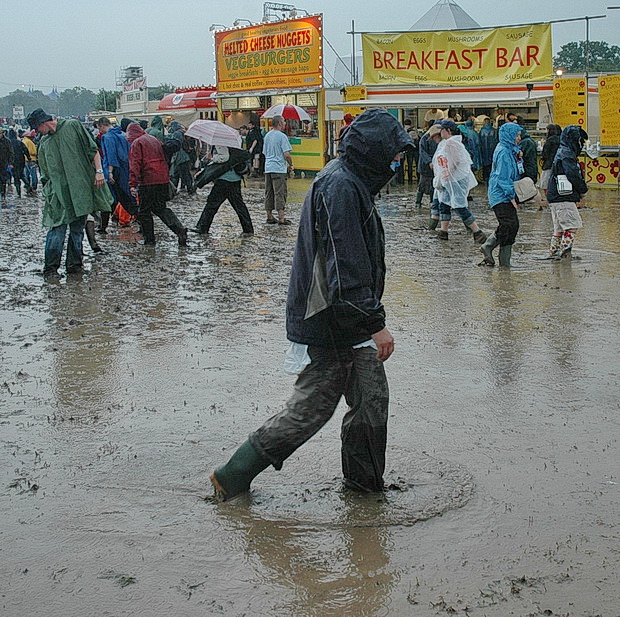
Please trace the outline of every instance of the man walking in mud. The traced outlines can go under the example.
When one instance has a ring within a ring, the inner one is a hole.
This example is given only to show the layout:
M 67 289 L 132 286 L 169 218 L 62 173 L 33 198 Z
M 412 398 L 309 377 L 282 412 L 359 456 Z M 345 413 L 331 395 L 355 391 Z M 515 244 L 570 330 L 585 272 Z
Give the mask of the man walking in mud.
M 40 107 L 29 114 L 27 120 L 31 128 L 43 136 L 39 145 L 38 158 L 45 202 L 43 212 L 43 225 L 49 228 L 46 239 L 44 275 L 55 275 L 60 267 L 66 233 L 69 227 L 66 256 L 66 273 L 82 271 L 82 243 L 87 216 L 97 211 L 110 212 L 113 198 L 105 182 L 100 154 L 93 138 L 78 120 L 53 118 Z
M 306 196 L 302 210 L 287 299 L 287 336 L 291 343 L 287 358 L 288 366 L 294 365 L 298 376 L 293 393 L 281 412 L 268 420 L 241 445 L 228 462 L 214 471 L 210 477 L 217 495 L 224 500 L 248 491 L 253 478 L 270 465 L 279 470 L 287 458 L 327 423 L 343 395 L 350 406 L 341 426 L 342 464 L 345 486 L 360 491 L 373 492 L 383 490 L 388 410 L 388 387 L 383 364 L 394 351 L 394 340 L 385 325 L 385 311 L 381 303 L 385 273 L 383 227 L 373 198 L 393 175 L 390 164 L 401 157 L 404 150 L 412 145 L 409 136 L 393 116 L 382 110 L 368 110 L 354 121 L 339 146 L 340 157 L 331 161 L 317 176 Z

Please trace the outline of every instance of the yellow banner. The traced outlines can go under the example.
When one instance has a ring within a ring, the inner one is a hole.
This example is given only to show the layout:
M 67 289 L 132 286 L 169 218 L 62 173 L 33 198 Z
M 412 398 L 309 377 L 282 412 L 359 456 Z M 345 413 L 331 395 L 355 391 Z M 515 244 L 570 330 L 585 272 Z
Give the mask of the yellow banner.
M 554 110 L 553 114 L 554 122 L 562 127 L 573 124 L 587 130 L 587 92 L 585 78 L 561 78 L 554 80 Z
M 609 75 L 600 77 L 598 81 L 599 89 L 599 108 L 601 133 L 600 140 L 602 145 L 616 147 L 620 145 L 620 75 Z M 616 178 L 617 176 L 617 167 L 616 169 Z
M 363 64 L 364 68 L 363 83 L 367 85 L 392 85 L 417 83 L 439 85 L 457 85 L 461 84 L 484 85 L 519 83 L 549 80 L 553 73 L 550 23 L 526 26 L 464 31 L 415 32 L 362 34 Z
M 322 16 L 316 15 L 302 18 L 270 23 L 227 31 L 219 31 L 215 34 L 217 78 L 217 92 L 239 92 L 257 90 L 282 89 L 292 89 L 304 87 L 322 87 Z

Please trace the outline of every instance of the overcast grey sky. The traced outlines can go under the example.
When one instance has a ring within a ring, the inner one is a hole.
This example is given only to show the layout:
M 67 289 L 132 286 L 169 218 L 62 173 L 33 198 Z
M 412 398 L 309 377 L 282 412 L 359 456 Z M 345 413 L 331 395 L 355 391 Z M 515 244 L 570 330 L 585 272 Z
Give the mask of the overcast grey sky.
M 143 66 L 150 86 L 165 82 L 180 86 L 214 82 L 213 37 L 208 27 L 215 23 L 231 26 L 236 18 L 261 21 L 263 2 L 256 0 L 147 0 L 92 2 L 88 0 L 29 0 L 26 10 L 17 12 L 18 21 L 4 20 L 0 42 L 0 96 L 22 87 L 27 90 L 29 85 L 46 93 L 55 85 L 60 90 L 78 85 L 93 89 L 115 87 L 115 77 L 121 67 L 133 65 Z M 571 2 L 544 0 L 523 0 L 501 3 L 496 0 L 457 0 L 458 4 L 482 26 L 504 25 L 608 14 L 607 18 L 591 21 L 591 40 L 604 40 L 613 45 L 620 45 L 620 10 L 606 10 L 606 6 L 620 6 L 620 0 L 586 0 Z M 285 4 L 293 4 L 312 13 L 324 13 L 324 35 L 341 55 L 351 55 L 351 38 L 347 33 L 354 18 L 357 31 L 408 30 L 437 0 L 422 3 L 410 2 L 406 10 L 393 1 L 327 0 L 290 0 Z M 565 43 L 586 38 L 584 22 L 570 24 L 556 24 L 553 28 L 554 53 Z M 325 46 L 325 65 L 332 73 L 336 62 L 334 54 Z

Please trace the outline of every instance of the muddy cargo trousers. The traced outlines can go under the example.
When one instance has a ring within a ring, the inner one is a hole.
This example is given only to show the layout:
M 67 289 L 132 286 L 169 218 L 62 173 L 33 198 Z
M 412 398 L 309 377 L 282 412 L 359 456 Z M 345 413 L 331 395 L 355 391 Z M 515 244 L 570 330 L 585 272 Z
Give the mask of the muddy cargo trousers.
M 271 418 L 249 437 L 249 442 L 262 458 L 277 469 L 281 468 L 284 460 L 322 428 L 332 416 L 343 394 L 350 409 L 343 418 L 341 432 L 341 453 L 343 474 L 348 487 L 366 491 L 379 491 L 383 489 L 389 396 L 388 386 L 383 364 L 376 359 L 376 350 L 370 347 L 338 351 L 310 346 L 308 352 L 312 362 L 298 375 L 293 394 L 286 404 L 284 410 Z

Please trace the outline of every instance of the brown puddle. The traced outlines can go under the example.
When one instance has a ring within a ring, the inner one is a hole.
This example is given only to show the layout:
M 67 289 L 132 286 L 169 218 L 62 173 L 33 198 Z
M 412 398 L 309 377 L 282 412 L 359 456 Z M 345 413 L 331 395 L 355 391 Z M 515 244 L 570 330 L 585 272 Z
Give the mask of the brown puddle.
M 0 211 L 0 361 L 0 499 L 1 612 L 7 615 L 244 615 L 312 617 L 408 615 L 535 616 L 616 616 L 620 590 L 618 554 L 618 431 L 620 202 L 617 191 L 591 190 L 571 262 L 543 261 L 551 229 L 549 210 L 524 209 L 511 272 L 478 266 L 480 252 L 457 219 L 446 244 L 424 229 L 429 209 L 416 210 L 409 187 L 395 187 L 378 200 L 386 228 L 388 277 L 384 300 L 397 351 L 386 365 L 392 394 L 386 481 L 392 486 L 383 496 L 354 496 L 340 489 L 339 424 L 343 409 L 278 472 L 270 469 L 255 480 L 253 494 L 221 505 L 209 501 L 208 474 L 263 420 L 279 410 L 294 382 L 283 370 L 285 298 L 296 228 L 264 225 L 260 184 L 250 182 L 245 192 L 257 233 L 245 239 L 231 207 L 223 205 L 208 237 L 191 236 L 188 250 L 179 249 L 172 234 L 156 219 L 157 247 L 144 248 L 134 230 L 113 228 L 99 241 L 108 253 L 95 257 L 85 248 L 87 273 L 45 282 L 41 275 L 43 236 L 39 201 L 23 199 Z M 188 226 L 195 224 L 207 195 L 203 190 L 192 200 L 180 195 L 171 206 Z M 496 227 L 481 190 L 476 188 L 474 212 L 484 230 Z M 290 217 L 297 223 L 300 203 L 309 180 L 290 182 Z

